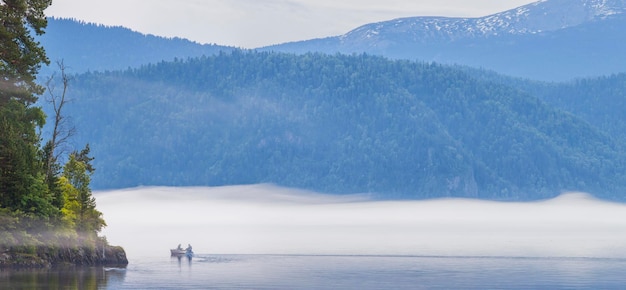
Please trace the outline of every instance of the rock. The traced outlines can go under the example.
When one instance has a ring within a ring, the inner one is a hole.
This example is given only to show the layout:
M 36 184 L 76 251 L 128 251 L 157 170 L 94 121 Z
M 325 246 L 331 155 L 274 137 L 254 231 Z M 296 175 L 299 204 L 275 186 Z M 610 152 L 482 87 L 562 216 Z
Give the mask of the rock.
M 4 249 L 0 256 L 0 268 L 44 268 L 63 265 L 90 266 L 125 267 L 128 263 L 123 247 L 106 245 L 103 247 L 96 248 L 87 246 L 79 247 L 64 247 L 48 246 L 26 247 L 11 247 Z

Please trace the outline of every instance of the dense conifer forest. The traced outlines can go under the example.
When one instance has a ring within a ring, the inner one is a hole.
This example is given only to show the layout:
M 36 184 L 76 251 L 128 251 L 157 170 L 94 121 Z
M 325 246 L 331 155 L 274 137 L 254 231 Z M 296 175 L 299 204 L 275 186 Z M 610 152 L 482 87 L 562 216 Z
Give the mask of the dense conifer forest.
M 607 78 L 583 80 L 574 83 L 550 84 L 518 80 L 509 82 L 483 75 L 479 71 L 430 63 L 388 59 L 369 55 L 331 55 L 312 53 L 301 55 L 236 50 L 215 55 L 146 65 L 140 68 L 111 72 L 77 74 L 73 82 L 71 112 L 82 136 L 91 141 L 93 149 L 100 157 L 93 162 L 106 173 L 93 180 L 96 188 L 114 188 L 144 185 L 212 185 L 270 183 L 334 193 L 372 193 L 382 198 L 423 198 L 453 196 L 511 200 L 546 198 L 570 190 L 586 191 L 608 199 L 624 199 L 620 193 L 625 184 L 623 143 L 618 130 L 616 105 L 597 105 L 591 100 L 572 108 L 575 99 L 588 98 L 596 90 L 599 98 L 620 98 L 624 82 L 614 81 L 607 85 Z M 597 115 L 604 115 L 605 121 L 593 120 Z M 597 114 L 598 110 L 606 110 L 606 114 Z

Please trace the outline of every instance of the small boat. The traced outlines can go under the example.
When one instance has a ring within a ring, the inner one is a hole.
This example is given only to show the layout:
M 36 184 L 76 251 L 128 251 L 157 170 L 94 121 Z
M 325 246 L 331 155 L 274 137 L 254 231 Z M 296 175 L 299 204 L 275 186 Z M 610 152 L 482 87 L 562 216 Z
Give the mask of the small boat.
M 190 245 L 185 249 L 182 248 L 180 244 L 179 244 L 177 248 L 173 249 L 170 249 L 171 255 L 172 256 L 173 256 L 179 257 L 186 256 L 189 258 L 193 257 L 194 255 L 191 245 Z
M 171 252 L 171 256 L 181 256 L 185 255 L 187 251 L 184 249 L 172 249 L 170 250 Z

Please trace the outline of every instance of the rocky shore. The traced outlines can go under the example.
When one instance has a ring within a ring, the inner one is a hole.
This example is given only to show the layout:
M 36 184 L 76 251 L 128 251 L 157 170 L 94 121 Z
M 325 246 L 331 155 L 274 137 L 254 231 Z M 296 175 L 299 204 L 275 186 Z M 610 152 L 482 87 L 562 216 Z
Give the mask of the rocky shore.
M 98 247 L 67 247 L 45 246 L 21 247 L 4 247 L 0 248 L 0 268 L 41 268 L 70 265 L 83 266 L 125 267 L 128 263 L 125 251 L 122 247 L 106 245 Z

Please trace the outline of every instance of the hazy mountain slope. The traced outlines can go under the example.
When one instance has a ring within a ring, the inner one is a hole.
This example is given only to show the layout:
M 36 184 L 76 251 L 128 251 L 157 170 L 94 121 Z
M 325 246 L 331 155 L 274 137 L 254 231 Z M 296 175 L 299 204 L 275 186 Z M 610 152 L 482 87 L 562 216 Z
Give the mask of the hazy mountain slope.
M 609 198 L 620 199 L 619 191 L 626 183 L 624 172 L 625 157 L 618 142 L 581 119 L 553 108 L 520 90 L 491 82 L 478 81 L 460 70 L 438 65 L 389 60 L 372 56 L 327 56 L 319 54 L 293 55 L 237 52 L 182 62 L 162 63 L 124 72 L 92 73 L 76 76 L 71 91 L 74 101 L 68 113 L 73 116 L 81 136 L 77 143 L 90 141 L 98 170 L 92 182 L 97 189 L 142 185 L 218 185 L 268 182 L 335 193 L 374 192 L 386 197 L 416 198 L 450 196 L 466 196 L 499 199 L 526 199 L 553 196 L 564 190 L 585 190 Z
M 626 47 L 626 37 L 622 30 L 626 25 L 626 2 L 622 0 L 545 0 L 500 13 L 478 18 L 412 17 L 364 25 L 341 36 L 271 46 L 261 50 L 302 53 L 312 51 L 331 53 L 340 52 L 345 53 L 364 52 L 391 57 L 460 64 L 496 70 L 501 73 L 541 80 L 560 80 L 621 72 L 626 65 L 626 57 L 621 53 Z
M 537 97 L 546 103 L 554 107 L 571 113 L 610 135 L 622 143 L 626 141 L 626 109 L 626 73 L 617 74 L 592 78 L 579 79 L 566 82 L 543 82 L 511 77 L 484 70 L 467 67 L 456 67 L 482 81 L 496 83 L 517 88 L 529 94 Z
M 48 56 L 52 62 L 52 72 L 58 70 L 55 61 L 63 60 L 70 72 L 79 73 L 89 71 L 119 70 L 165 60 L 169 61 L 179 58 L 185 59 L 189 57 L 195 57 L 214 54 L 220 51 L 229 51 L 234 48 L 216 45 L 205 45 L 178 38 L 166 38 L 142 34 L 123 27 L 111 27 L 81 22 L 69 19 L 48 18 L 48 26 L 44 35 L 37 37 L 45 48 Z M 41 73 L 46 76 L 51 72 L 49 68 L 44 68 Z
M 536 95 L 550 104 L 568 111 L 586 120 L 590 123 L 626 143 L 626 106 L 626 74 L 622 74 L 600 77 L 592 79 L 583 79 L 565 83 L 549 84 L 529 84 L 521 86 Z

